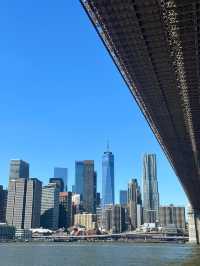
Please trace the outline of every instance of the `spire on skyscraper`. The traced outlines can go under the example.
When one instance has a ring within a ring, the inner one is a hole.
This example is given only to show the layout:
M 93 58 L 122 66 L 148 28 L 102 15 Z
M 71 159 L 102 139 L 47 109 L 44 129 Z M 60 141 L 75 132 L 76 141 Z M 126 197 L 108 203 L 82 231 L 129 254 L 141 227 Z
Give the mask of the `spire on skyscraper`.
M 109 140 L 110 139 L 107 139 L 107 151 L 108 153 L 110 149 Z

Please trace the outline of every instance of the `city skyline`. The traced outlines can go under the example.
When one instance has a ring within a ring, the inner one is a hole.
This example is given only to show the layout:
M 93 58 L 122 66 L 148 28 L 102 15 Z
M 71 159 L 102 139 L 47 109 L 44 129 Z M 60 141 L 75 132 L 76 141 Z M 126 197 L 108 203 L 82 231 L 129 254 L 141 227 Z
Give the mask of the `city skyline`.
M 126 190 L 128 194 L 127 185 L 132 178 L 134 178 L 137 180 L 138 184 L 141 188 L 142 189 L 143 184 L 143 180 L 142 180 L 144 172 L 144 161 L 145 155 L 152 155 L 152 153 L 144 153 L 141 158 L 141 159 L 138 163 L 140 164 L 141 168 L 141 175 L 138 177 L 133 175 L 128 179 L 127 184 L 125 181 L 121 188 L 120 186 L 116 191 L 115 182 L 114 183 L 114 192 L 115 190 L 114 199 L 114 203 L 116 204 L 120 203 L 120 191 L 124 191 Z M 9 165 L 16 161 L 24 164 L 24 163 L 28 165 L 29 169 L 28 170 L 29 177 L 33 179 L 38 178 L 42 181 L 43 185 L 49 185 L 51 179 L 53 183 L 53 177 L 47 178 L 49 177 L 42 178 L 41 179 L 40 174 L 37 176 L 32 176 L 30 171 L 32 163 L 28 161 L 23 158 L 24 159 L 12 159 L 9 161 Z M 95 169 L 94 167 L 95 172 L 97 175 L 97 192 L 101 194 L 101 200 L 102 198 L 102 190 L 103 182 L 102 184 L 103 176 L 103 172 L 101 168 L 100 173 L 96 171 L 96 162 L 93 160 L 95 164 Z M 85 160 L 80 161 L 75 160 L 74 172 L 74 176 L 70 179 L 70 185 L 68 185 L 68 191 L 72 191 L 72 186 L 76 187 L 76 165 L 79 164 L 83 164 L 83 162 L 92 161 L 87 159 Z M 160 204 L 162 205 L 173 204 L 177 204 L 183 206 L 187 206 L 188 204 L 187 199 L 186 202 L 175 202 L 171 200 L 171 201 L 166 202 L 162 201 L 162 194 L 159 199 Z M 1 183 L 0 184 L 5 188 L 3 189 L 8 189 L 8 184 L 10 176 L 10 169 L 8 165 L 9 171 L 9 175 L 7 180 L 7 184 Z M 52 167 L 52 176 L 54 176 L 54 172 L 55 168 L 67 169 L 67 173 L 69 168 L 66 166 L 67 167 L 61 166 L 63 167 Z M 158 173 L 158 177 L 159 189 L 160 191 L 159 175 Z M 156 164 L 156 172 L 158 167 L 160 166 Z M 102 157 L 100 161 L 102 167 Z M 78 195 L 79 194 L 81 192 L 77 191 Z M 114 155 L 110 150 L 110 154 L 111 152 L 114 157 Z M 156 159 L 157 161 L 157 156 Z
M 160 183 L 161 203 L 168 203 L 187 204 L 187 199 L 171 167 L 130 94 L 95 32 L 78 1 L 70 1 L 65 2 L 44 4 L 38 1 L 32 3 L 20 2 L 16 12 L 16 7 L 3 2 L 1 8 L 2 15 L 0 19 L 1 25 L 5 25 L 5 31 L 2 31 L 2 40 L 0 44 L 0 52 L 2 60 L 1 68 L 2 78 L 0 84 L 2 90 L 0 110 L 1 118 L 1 128 L 0 137 L 4 140 L 1 147 L 0 156 L 1 163 L 0 172 L 0 183 L 7 186 L 9 160 L 14 157 L 26 159 L 31 165 L 31 176 L 40 178 L 46 182 L 52 175 L 52 168 L 56 166 L 67 167 L 69 171 L 69 188 L 73 184 L 74 172 L 74 161 L 89 158 L 95 160 L 97 173 L 101 173 L 101 154 L 103 153 L 106 140 L 109 136 L 115 157 L 116 167 L 115 171 L 116 177 L 115 196 L 118 200 L 119 189 L 123 189 L 130 178 L 137 178 L 141 184 L 141 157 L 144 152 L 155 152 L 158 156 L 159 174 L 158 178 Z M 90 119 L 80 119 L 81 115 Z M 23 20 L 18 20 L 19 15 Z M 37 16 L 37 23 L 34 22 Z
M 93 234 L 109 232 L 114 233 L 130 232 L 136 230 L 142 231 L 149 230 L 160 231 L 167 230 L 169 221 L 173 221 L 174 232 L 178 232 L 179 228 L 182 233 L 186 230 L 185 223 L 185 207 L 170 205 L 170 210 L 165 206 L 161 207 L 162 214 L 160 218 L 159 211 L 159 196 L 157 178 L 156 154 L 145 154 L 143 160 L 143 194 L 137 180 L 132 178 L 127 185 L 127 203 L 116 204 L 113 197 L 108 197 L 107 202 L 105 202 L 106 193 L 102 193 L 102 202 L 100 199 L 100 193 L 97 193 L 96 187 L 97 181 L 97 174 L 93 160 L 75 161 L 76 173 L 76 190 L 79 194 L 69 192 L 63 192 L 64 188 L 63 180 L 59 178 L 50 179 L 48 185 L 43 185 L 39 179 L 29 177 L 29 163 L 23 160 L 17 159 L 10 161 L 10 175 L 8 192 L 1 190 L 0 197 L 2 201 L 0 207 L 1 220 L 7 223 L 3 226 L 14 226 L 16 230 L 16 237 L 18 229 L 25 233 L 32 228 L 40 228 L 54 230 L 67 230 L 74 234 L 76 232 L 81 234 L 83 227 L 88 231 L 93 230 Z M 106 166 L 104 170 L 108 170 L 114 173 L 114 155 L 109 151 L 110 158 L 103 158 L 103 167 Z M 159 227 L 161 217 L 163 227 Z M 3 207 L 7 201 L 7 208 Z M 114 190 L 114 181 L 111 188 Z M 103 182 L 102 189 L 106 185 Z M 142 202 L 142 194 L 144 201 L 144 205 Z M 77 186 L 81 184 L 81 188 Z M 112 167 L 113 169 L 106 169 Z M 104 164 L 106 159 L 106 165 Z
M 148 153 L 144 153 L 140 163 L 141 163 L 141 178 L 136 177 L 136 176 L 129 178 L 128 182 L 126 183 L 116 191 L 115 186 L 115 181 L 114 184 L 114 189 L 115 193 L 114 204 L 120 204 L 120 192 L 127 192 L 127 203 L 128 201 L 128 189 L 127 184 L 129 184 L 132 180 L 136 180 L 139 189 L 139 193 L 143 192 L 140 196 L 142 200 L 141 195 L 144 196 L 143 177 L 148 174 L 147 170 L 154 173 L 155 171 L 157 185 L 158 187 L 159 177 L 157 180 L 157 168 L 159 168 L 159 165 L 157 165 L 157 158 L 156 154 Z M 74 176 L 72 179 L 70 186 L 68 186 L 68 191 L 75 192 L 80 195 L 80 189 L 76 190 L 76 179 L 80 186 L 81 180 L 83 181 L 85 164 L 91 163 L 94 164 L 93 166 L 94 179 L 96 180 L 94 184 L 95 184 L 96 193 L 100 194 L 101 199 L 103 205 L 103 196 L 102 192 L 103 184 L 103 168 L 99 174 L 96 170 L 96 162 L 93 160 L 83 160 L 81 161 L 75 161 L 74 170 Z M 22 170 L 22 175 L 28 165 L 28 175 L 24 178 L 38 179 L 38 175 L 33 177 L 30 173 L 31 163 L 24 159 L 11 159 L 9 162 L 9 174 L 14 168 L 16 177 L 14 179 L 18 178 L 19 169 Z M 160 205 L 167 205 L 174 204 L 187 207 L 188 203 L 184 204 L 185 203 L 178 203 L 171 201 L 164 203 L 162 200 L 162 194 L 160 197 L 159 192 L 158 197 L 158 201 Z M 47 186 L 51 183 L 56 183 L 58 182 L 53 180 L 57 178 L 48 178 L 44 179 L 39 177 L 39 179 L 42 183 L 43 186 Z M 146 166 L 148 157 L 152 157 L 152 156 L 156 158 L 151 158 L 151 160 L 156 161 L 152 163 L 155 164 L 155 169 L 151 170 Z M 6 185 L 0 183 L 1 187 L 8 190 L 9 186 L 10 174 L 9 176 Z M 78 175 L 80 175 L 82 179 L 77 179 L 76 169 L 80 168 L 82 166 L 83 173 L 78 171 Z M 52 171 L 54 174 L 55 167 L 53 167 Z M 65 169 L 69 168 L 60 167 L 58 168 Z M 104 155 L 102 158 L 101 164 L 103 162 Z M 114 156 L 114 155 L 110 150 L 109 152 Z M 76 191 L 72 191 L 74 186 L 75 190 Z M 82 185 L 84 190 L 84 182 Z M 96 183 L 100 184 L 97 187 Z M 143 198 L 142 202 L 145 204 Z M 64 189 L 64 182 L 63 184 L 63 189 Z M 59 181 L 58 186 L 60 187 Z M 59 190 L 62 192 L 63 190 Z M 147 195 L 146 193 L 146 197 L 148 197 Z M 25 174 L 26 176 L 26 171 Z M 160 188 L 160 183 L 159 186 Z

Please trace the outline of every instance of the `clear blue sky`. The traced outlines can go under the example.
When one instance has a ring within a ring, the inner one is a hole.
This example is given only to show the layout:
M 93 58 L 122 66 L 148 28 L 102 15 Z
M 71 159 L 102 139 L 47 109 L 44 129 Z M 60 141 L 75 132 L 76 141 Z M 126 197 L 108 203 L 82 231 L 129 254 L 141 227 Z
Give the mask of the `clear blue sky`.
M 106 146 L 107 137 L 110 139 L 110 145 L 115 157 L 115 180 L 116 197 L 118 201 L 118 191 L 127 187 L 128 180 L 133 177 L 141 181 L 142 159 L 142 154 L 146 152 L 153 152 L 157 154 L 159 188 L 161 203 L 187 204 L 187 200 L 177 179 L 130 93 L 96 33 L 78 0 L 38 0 L 0 1 L 0 86 L 1 90 L 0 105 L 0 184 L 7 186 L 8 180 L 9 160 L 13 158 L 22 158 L 30 163 L 31 176 L 40 178 L 45 184 L 53 174 L 53 166 L 69 167 L 69 185 L 74 183 L 74 160 L 94 159 L 96 169 L 98 173 L 98 190 L 101 190 L 101 158 Z

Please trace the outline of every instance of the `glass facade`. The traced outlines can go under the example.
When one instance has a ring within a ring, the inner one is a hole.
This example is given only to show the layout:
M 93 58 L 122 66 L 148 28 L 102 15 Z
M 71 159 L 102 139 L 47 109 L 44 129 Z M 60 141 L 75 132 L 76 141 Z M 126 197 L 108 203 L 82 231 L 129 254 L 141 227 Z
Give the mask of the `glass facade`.
M 78 195 L 79 193 L 82 199 L 84 186 L 84 161 L 76 161 L 75 164 L 75 191 Z
M 80 194 L 81 203 L 82 203 L 84 211 L 91 213 L 95 213 L 96 211 L 96 189 L 97 175 L 95 171 L 94 170 L 94 161 L 92 160 L 86 160 L 82 161 L 76 161 L 75 164 L 75 190 L 77 194 Z
M 114 204 L 115 200 L 114 199 L 114 156 L 111 151 L 108 151 L 104 152 L 102 160 L 102 207 L 106 207 L 105 206 L 110 204 Z
M 66 168 L 59 167 L 55 167 L 54 170 L 54 178 L 61 178 L 63 180 L 64 186 L 64 190 L 67 191 L 68 189 L 68 169 Z
M 127 190 L 120 190 L 120 199 L 119 200 L 121 205 L 127 205 L 127 198 L 128 194 L 127 196 Z

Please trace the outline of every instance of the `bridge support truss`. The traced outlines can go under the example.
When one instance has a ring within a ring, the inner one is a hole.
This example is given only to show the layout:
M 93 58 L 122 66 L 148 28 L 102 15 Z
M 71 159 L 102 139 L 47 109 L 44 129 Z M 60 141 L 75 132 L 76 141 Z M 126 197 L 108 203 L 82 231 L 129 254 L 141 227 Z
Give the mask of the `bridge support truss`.
M 189 237 L 189 242 L 192 243 L 196 244 L 200 244 L 200 209 L 198 210 L 192 209 L 190 206 L 188 214 Z

